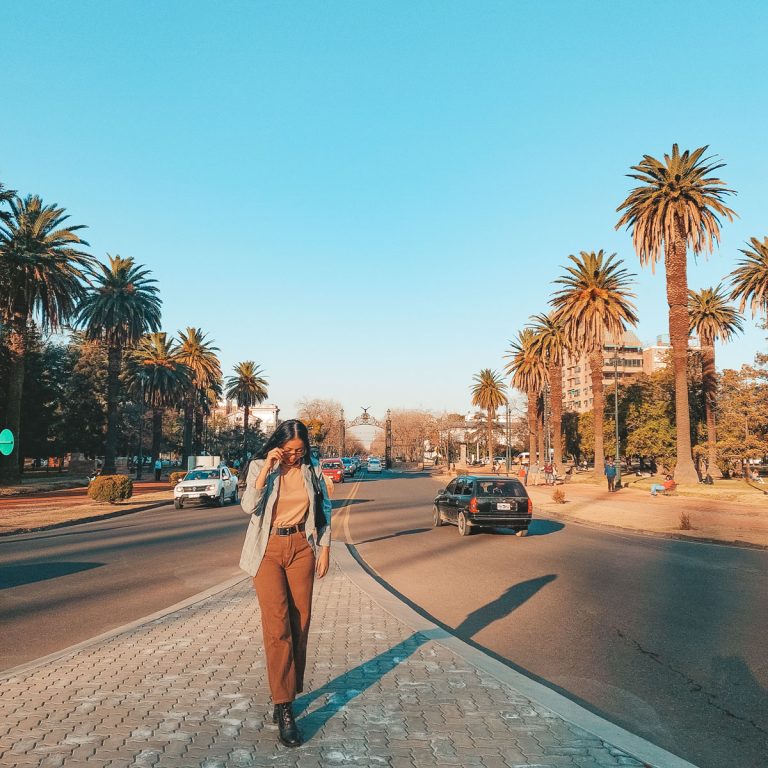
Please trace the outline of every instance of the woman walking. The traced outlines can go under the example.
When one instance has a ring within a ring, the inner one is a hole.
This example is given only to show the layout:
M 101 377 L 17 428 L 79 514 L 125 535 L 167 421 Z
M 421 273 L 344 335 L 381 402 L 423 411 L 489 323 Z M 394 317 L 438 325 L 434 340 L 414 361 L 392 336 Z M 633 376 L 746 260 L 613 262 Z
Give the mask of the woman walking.
M 331 505 L 322 475 L 312 462 L 307 428 L 300 420 L 281 422 L 257 457 L 249 466 L 241 506 L 251 517 L 239 566 L 252 576 L 261 611 L 266 664 L 272 700 L 274 705 L 273 720 L 279 726 L 279 739 L 285 746 L 296 747 L 302 743 L 291 706 L 297 694 L 302 693 L 314 577 L 321 578 L 328 572 L 331 534 Z

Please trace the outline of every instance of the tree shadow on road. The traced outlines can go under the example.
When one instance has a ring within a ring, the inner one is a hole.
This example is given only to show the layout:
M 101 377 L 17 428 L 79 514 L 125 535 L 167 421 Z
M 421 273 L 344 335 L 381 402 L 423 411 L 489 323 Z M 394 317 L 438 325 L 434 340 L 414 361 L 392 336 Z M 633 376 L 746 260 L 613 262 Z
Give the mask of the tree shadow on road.
M 73 574 L 101 567 L 105 563 L 81 562 L 51 562 L 47 563 L 27 564 L 0 566 L 0 589 L 7 589 Z

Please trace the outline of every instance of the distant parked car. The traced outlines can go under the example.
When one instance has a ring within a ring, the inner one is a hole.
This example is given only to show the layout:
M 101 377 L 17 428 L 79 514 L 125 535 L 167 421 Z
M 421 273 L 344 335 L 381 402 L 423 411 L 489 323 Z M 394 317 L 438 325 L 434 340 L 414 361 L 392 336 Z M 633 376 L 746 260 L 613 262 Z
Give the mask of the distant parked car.
M 504 527 L 514 529 L 518 536 L 526 536 L 531 519 L 533 506 L 525 488 L 519 480 L 506 477 L 480 476 L 469 475 L 456 477 L 434 500 L 433 513 L 433 527 L 441 527 L 445 522 L 457 525 L 460 535 L 465 536 L 470 535 L 475 528 L 485 528 Z
M 381 473 L 383 468 L 380 458 L 370 457 L 367 462 L 367 471 L 370 473 Z
M 183 479 L 174 487 L 174 505 L 176 509 L 181 509 L 187 502 L 212 503 L 220 507 L 224 506 L 226 499 L 233 503 L 238 503 L 237 479 L 225 465 L 217 468 L 198 468 L 187 472 Z
M 321 465 L 321 471 L 323 475 L 331 479 L 335 483 L 342 483 L 345 481 L 344 476 L 344 466 L 341 460 L 336 458 L 322 460 Z

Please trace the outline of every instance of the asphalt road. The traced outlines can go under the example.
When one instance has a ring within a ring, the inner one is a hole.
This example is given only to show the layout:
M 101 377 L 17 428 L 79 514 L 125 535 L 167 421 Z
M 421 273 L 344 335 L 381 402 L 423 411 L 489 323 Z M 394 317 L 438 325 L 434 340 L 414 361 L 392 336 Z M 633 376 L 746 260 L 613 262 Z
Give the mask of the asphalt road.
M 28 534 L 0 538 L 0 671 L 61 649 L 160 610 L 241 573 L 237 565 L 248 520 L 238 505 L 221 508 L 189 507 L 177 511 L 172 505 L 102 521 Z
M 431 528 L 431 501 L 440 483 L 424 475 L 388 475 L 340 487 L 338 496 L 351 499 L 337 514 L 336 537 L 349 537 L 366 563 L 405 597 L 466 640 L 479 645 L 601 715 L 704 768 L 766 768 L 768 764 L 768 552 L 629 535 L 542 519 L 535 520 L 526 539 L 506 533 L 477 533 L 462 539 L 454 526 Z

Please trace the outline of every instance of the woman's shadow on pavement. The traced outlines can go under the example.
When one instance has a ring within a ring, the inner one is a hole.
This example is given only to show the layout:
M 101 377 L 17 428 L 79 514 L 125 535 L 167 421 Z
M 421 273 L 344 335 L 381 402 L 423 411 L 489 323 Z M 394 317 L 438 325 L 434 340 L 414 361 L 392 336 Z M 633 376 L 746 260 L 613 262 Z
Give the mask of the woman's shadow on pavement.
M 386 651 L 341 674 L 318 689 L 300 696 L 294 703 L 294 713 L 298 716 L 307 710 L 313 702 L 327 696 L 325 704 L 302 717 L 300 725 L 305 740 L 309 740 L 317 734 L 331 718 L 345 707 L 350 701 L 375 684 L 427 642 L 455 636 L 472 636 L 493 622 L 508 615 L 531 598 L 543 587 L 558 577 L 553 573 L 516 584 L 508 588 L 500 597 L 469 614 L 453 632 L 439 626 L 429 630 L 415 633 Z

